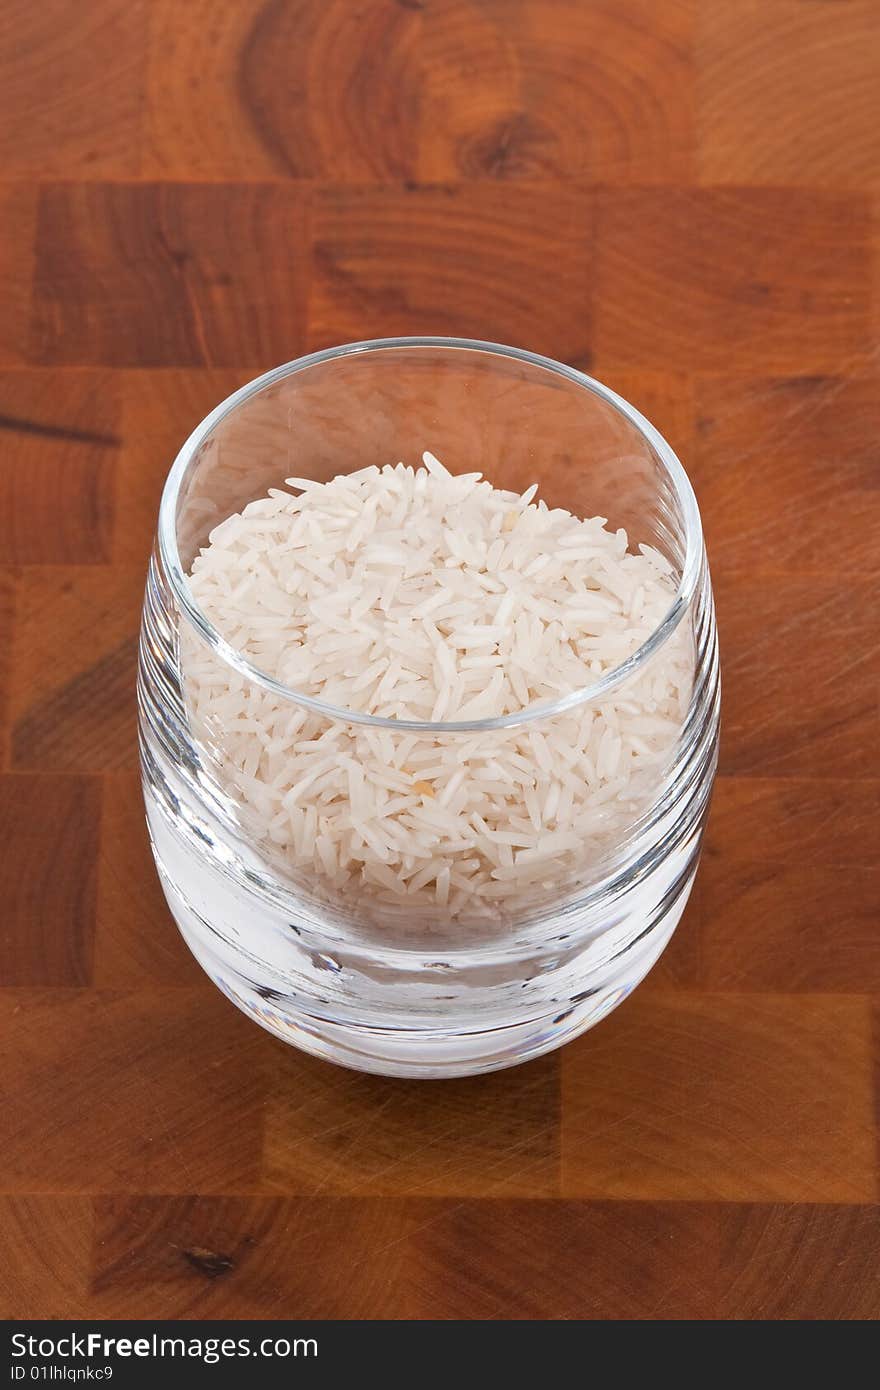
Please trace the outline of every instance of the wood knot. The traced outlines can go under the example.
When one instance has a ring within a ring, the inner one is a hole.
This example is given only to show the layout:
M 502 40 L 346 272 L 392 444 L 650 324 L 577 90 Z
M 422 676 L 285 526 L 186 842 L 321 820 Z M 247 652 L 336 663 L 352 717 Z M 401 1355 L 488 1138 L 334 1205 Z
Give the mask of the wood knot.
M 229 1256 L 215 1252 L 203 1247 L 185 1248 L 182 1252 L 189 1264 L 200 1273 L 211 1279 L 219 1277 L 234 1268 L 234 1262 Z
M 461 155 L 464 172 L 471 177 L 485 176 L 500 179 L 546 172 L 551 157 L 552 141 L 545 130 L 533 119 L 522 112 L 513 112 L 500 120 L 489 130 L 472 140 Z

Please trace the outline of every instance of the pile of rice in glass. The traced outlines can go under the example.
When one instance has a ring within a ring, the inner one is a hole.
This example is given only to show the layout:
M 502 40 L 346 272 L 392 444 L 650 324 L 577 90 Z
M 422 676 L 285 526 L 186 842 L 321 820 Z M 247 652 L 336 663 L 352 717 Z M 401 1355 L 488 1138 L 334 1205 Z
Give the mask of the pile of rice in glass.
M 324 484 L 296 477 L 217 525 L 192 567 L 191 587 L 197 603 L 224 638 L 264 673 L 327 704 L 392 720 L 481 721 L 546 704 L 590 685 L 635 652 L 668 613 L 677 585 L 667 559 L 645 544 L 631 551 L 624 530 L 610 531 L 602 517 L 583 519 L 535 500 L 536 486 L 521 495 L 493 488 L 479 473 L 452 475 L 429 453 L 422 467 L 370 467 Z M 186 697 L 195 727 L 213 754 L 219 776 L 246 813 L 249 827 L 301 878 L 328 891 L 451 916 L 498 917 L 520 904 L 588 880 L 598 858 L 626 833 L 656 790 L 687 711 L 693 675 L 692 643 L 683 625 L 629 681 L 598 702 L 507 729 L 467 733 L 413 732 L 330 719 L 248 680 L 194 641 L 184 664 Z

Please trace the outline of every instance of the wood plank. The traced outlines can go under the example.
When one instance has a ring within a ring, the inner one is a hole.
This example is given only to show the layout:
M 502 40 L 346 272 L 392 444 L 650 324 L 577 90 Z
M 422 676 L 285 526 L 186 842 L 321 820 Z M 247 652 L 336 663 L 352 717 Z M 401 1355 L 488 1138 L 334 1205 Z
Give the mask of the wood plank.
M 362 338 L 402 334 L 441 333 L 507 342 L 582 364 L 589 360 L 593 269 L 591 251 L 592 197 L 578 190 L 547 190 L 537 199 L 531 190 L 470 183 L 434 189 L 356 189 L 343 187 L 318 190 L 315 208 L 315 267 L 309 309 L 309 346 L 316 347 Z
M 880 739 L 880 649 L 875 642 L 879 591 L 876 581 L 778 575 L 771 578 L 720 571 L 714 584 L 724 673 L 725 720 L 720 763 L 722 771 L 730 774 L 781 775 L 861 779 L 876 771 L 864 751 Z M 807 684 L 809 699 L 797 699 L 791 682 Z
M 872 344 L 870 324 L 871 268 L 869 202 L 863 194 L 781 188 L 682 189 L 607 189 L 598 201 L 594 344 L 596 359 L 616 367 L 650 367 L 661 361 L 666 368 L 775 374 L 832 373 L 851 369 L 870 356 Z
M 251 370 L 238 368 L 154 368 L 121 372 L 123 443 L 118 462 L 117 522 L 113 539 L 113 559 L 119 563 L 146 566 L 156 536 L 159 502 L 168 473 L 177 453 L 191 432 L 213 408 L 254 376 Z
M 711 990 L 776 991 L 791 994 L 797 992 L 880 993 L 880 936 L 877 931 L 877 905 L 880 900 L 880 871 L 876 863 L 850 864 L 843 873 L 830 873 L 827 866 L 808 862 L 792 863 L 784 859 L 755 860 L 744 851 L 739 855 L 707 856 L 699 881 L 699 918 L 693 922 L 694 949 L 699 958 L 698 983 Z
M 32 360 L 48 365 L 95 364 L 141 366 L 248 366 L 260 371 L 295 356 L 302 349 L 304 301 L 308 276 L 307 203 L 303 192 L 276 184 L 224 185 L 58 183 L 41 186 L 36 237 L 34 296 L 29 352 Z
M 115 1317 L 134 1316 L 149 1303 L 156 1317 L 443 1317 L 470 1319 L 581 1318 L 874 1318 L 880 1309 L 875 1265 L 880 1213 L 875 1206 L 451 1199 L 323 1198 L 316 1199 L 119 1197 L 98 1200 L 91 1306 Z M 345 1247 L 344 1277 L 340 1276 L 339 1254 Z M 843 1277 L 840 1250 L 847 1251 Z
M 67 0 L 43 0 L 35 6 L 24 0 L 8 0 L 4 5 L 4 34 L 15 38 L 0 45 L 0 164 L 6 178 L 87 178 L 137 175 L 139 170 L 145 99 L 146 38 L 149 0 L 89 0 L 89 4 L 70 5 Z
M 138 632 L 145 574 L 143 567 L 35 566 L 22 570 L 17 584 L 14 665 L 11 699 L 11 766 L 19 770 L 86 771 L 137 767 L 135 684 Z
M 442 1305 L 449 1317 L 508 1318 L 835 1318 L 876 1317 L 880 1301 L 875 1273 L 880 1214 L 875 1206 L 767 1205 L 662 1202 L 565 1202 L 467 1202 L 437 1210 L 420 1235 L 421 1265 L 418 1287 L 423 1310 Z M 841 1273 L 841 1251 L 846 1251 L 846 1274 Z
M 562 1191 L 565 1196 L 671 1200 L 873 1201 L 877 1196 L 870 1008 L 865 999 L 836 995 L 635 994 L 599 1027 L 572 1044 L 562 1054 Z
M 120 409 L 116 378 L 109 372 L 41 370 L 0 371 L 0 431 L 3 441 L 3 456 L 0 462 L 0 505 L 5 521 L 0 537 L 0 561 L 16 564 L 98 564 L 109 560 L 115 505 L 115 480 L 120 423 Z
M 0 183 L 0 274 L 4 288 L 4 310 L 0 320 L 0 364 L 20 364 L 29 360 L 28 332 L 35 261 L 35 246 L 38 194 L 33 185 Z
M 145 988 L 132 991 L 7 989 L 0 991 L 0 1050 L 6 1082 L 6 1112 L 10 1120 L 5 1141 L 0 1191 L 14 1194 L 139 1192 L 149 1193 L 254 1191 L 259 1175 L 265 1094 L 265 1055 L 279 1044 L 248 1021 L 216 991 Z
M 416 118 L 421 77 L 413 46 L 421 26 L 420 6 L 369 0 L 352 7 L 347 0 L 297 0 L 292 4 L 265 4 L 263 0 L 240 0 L 220 8 L 210 0 L 152 0 L 146 169 L 163 178 L 213 178 L 246 180 L 268 176 L 339 179 L 352 182 L 406 178 L 414 175 Z
M 876 57 L 880 40 L 880 14 L 872 0 L 851 0 L 843 18 L 826 4 L 805 4 L 800 0 L 746 0 L 735 5 L 702 6 L 695 50 L 698 92 L 700 177 L 704 182 L 839 187 L 876 186 L 880 144 L 880 90 L 877 82 Z
M 0 1317 L 22 1321 L 37 1319 L 80 1319 L 84 1312 L 90 1280 L 93 1242 L 93 1208 L 89 1198 L 54 1196 L 0 1197 L 0 1236 L 4 1257 L 0 1264 Z
M 269 1191 L 302 1195 L 554 1195 L 558 1189 L 559 1137 L 559 1060 L 552 1055 L 515 1070 L 426 1087 L 399 1080 L 348 1073 L 278 1049 L 266 1114 L 265 1180 Z
M 796 867 L 808 861 L 830 870 L 873 861 L 880 808 L 880 780 L 814 779 L 721 776 L 716 781 L 706 840 L 706 854 L 724 859 L 746 847 L 757 861 L 776 861 L 781 857 Z
M 551 6 L 530 0 L 433 0 L 424 6 L 424 25 L 418 50 L 421 63 L 418 171 L 422 181 L 466 179 L 567 181 L 573 178 L 605 183 L 674 183 L 688 180 L 694 169 L 694 74 L 691 51 L 695 6 L 688 0 L 670 0 L 660 6 L 649 0 L 602 0 L 586 5 L 577 0 L 558 0 Z
M 4 770 L 9 764 L 9 704 L 12 680 L 14 655 L 13 641 L 16 572 L 10 567 L 0 565 L 0 770 Z
M 102 1198 L 97 1201 L 96 1241 L 92 1277 L 93 1302 L 107 1316 L 132 1317 L 148 1297 L 157 1307 L 154 1316 L 266 1318 L 403 1318 L 418 1307 L 412 1288 L 411 1234 L 428 1216 L 420 1207 L 388 1200 L 239 1198 L 209 1197 Z M 344 1268 L 340 1261 L 340 1250 L 345 1249 Z
M 693 447 L 686 460 L 698 495 L 712 564 L 717 574 L 796 573 L 828 579 L 830 550 L 834 548 L 834 578 L 859 578 L 874 567 L 880 548 L 880 473 L 877 457 L 877 439 L 880 434 L 880 378 L 833 376 L 753 379 L 712 375 L 696 379 L 696 431 Z
M 4 904 L 1 930 L 0 985 L 85 985 L 91 982 L 96 903 L 97 865 L 101 828 L 101 786 L 96 776 L 28 776 L 0 774 L 0 834 L 6 850 L 0 864 L 0 901 Z
M 103 791 L 101 840 L 98 859 L 93 978 L 97 987 L 135 989 L 156 986 L 171 988 L 213 987 L 183 942 L 166 903 L 150 849 L 139 773 L 133 771 L 106 774 L 102 779 Z

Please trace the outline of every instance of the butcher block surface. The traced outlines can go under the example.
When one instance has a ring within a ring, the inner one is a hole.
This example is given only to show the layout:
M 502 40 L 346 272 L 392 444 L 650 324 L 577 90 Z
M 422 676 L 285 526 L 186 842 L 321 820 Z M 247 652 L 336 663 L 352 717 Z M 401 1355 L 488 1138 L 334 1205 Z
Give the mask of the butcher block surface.
M 5 0 L 0 28 L 0 844 L 0 1313 L 43 1318 L 871 1318 L 880 1314 L 877 1101 L 880 837 L 878 596 L 880 239 L 880 7 L 872 0 L 87 0 Z M 356 1075 L 306 1057 L 259 1030 L 222 997 L 186 953 L 165 906 L 147 846 L 137 772 L 134 678 L 140 599 L 162 481 L 182 440 L 212 406 L 255 374 L 310 350 L 360 338 L 421 333 L 479 337 L 535 349 L 588 371 L 633 401 L 664 432 L 691 474 L 702 509 L 717 598 L 724 686 L 721 767 L 697 887 L 672 944 L 651 976 L 607 1021 L 559 1053 L 490 1077 L 427 1084 Z

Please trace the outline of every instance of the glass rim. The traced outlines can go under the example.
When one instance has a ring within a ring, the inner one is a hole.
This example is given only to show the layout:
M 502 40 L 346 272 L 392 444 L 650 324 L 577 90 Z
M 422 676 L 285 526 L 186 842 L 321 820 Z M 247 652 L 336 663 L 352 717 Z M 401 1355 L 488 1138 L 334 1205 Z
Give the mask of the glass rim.
M 159 508 L 158 548 L 171 588 L 188 621 L 221 661 L 249 680 L 280 697 L 331 720 L 382 729 L 431 734 L 472 733 L 513 728 L 566 713 L 610 694 L 643 667 L 678 627 L 696 591 L 702 563 L 702 527 L 697 500 L 685 469 L 664 437 L 634 406 L 601 382 L 559 361 L 524 349 L 488 341 L 440 336 L 406 336 L 358 341 L 310 353 L 283 364 L 251 380 L 218 404 L 194 429 L 180 449 L 166 479 Z M 224 638 L 197 603 L 182 565 L 177 539 L 176 514 L 179 495 L 189 464 L 216 426 L 243 403 L 267 387 L 317 365 L 363 353 L 408 348 L 423 348 L 478 352 L 521 362 L 558 375 L 600 398 L 622 415 L 646 440 L 667 472 L 683 516 L 685 551 L 680 580 L 666 615 L 631 655 L 589 685 L 575 689 L 553 701 L 536 702 L 509 714 L 474 720 L 438 721 L 399 719 L 333 705 L 288 686 L 260 669 Z

